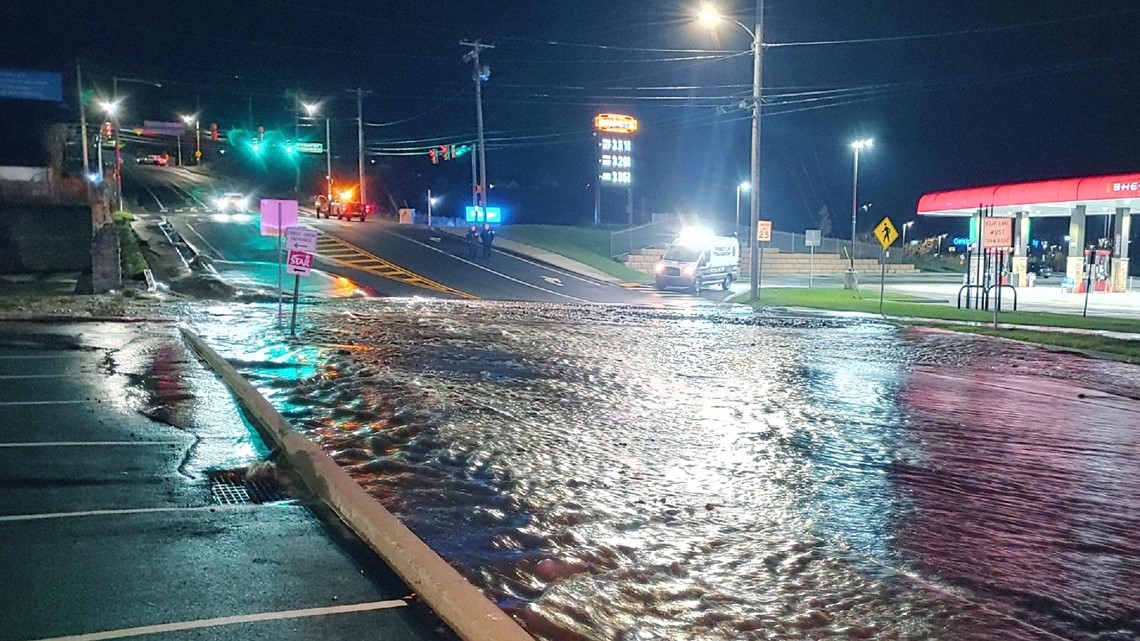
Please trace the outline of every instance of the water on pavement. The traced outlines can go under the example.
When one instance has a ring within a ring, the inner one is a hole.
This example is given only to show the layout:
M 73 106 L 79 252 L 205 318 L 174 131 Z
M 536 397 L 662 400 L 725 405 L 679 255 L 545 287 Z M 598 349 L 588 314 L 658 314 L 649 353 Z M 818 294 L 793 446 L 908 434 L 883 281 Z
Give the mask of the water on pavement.
M 283 341 L 268 308 L 220 306 L 199 312 L 193 326 L 251 377 L 291 421 L 337 458 L 375 497 L 542 639 L 679 639 L 1135 639 L 1140 630 L 1140 368 L 1003 342 L 861 320 L 744 315 L 730 311 L 386 300 L 339 303 L 305 311 L 297 342 Z

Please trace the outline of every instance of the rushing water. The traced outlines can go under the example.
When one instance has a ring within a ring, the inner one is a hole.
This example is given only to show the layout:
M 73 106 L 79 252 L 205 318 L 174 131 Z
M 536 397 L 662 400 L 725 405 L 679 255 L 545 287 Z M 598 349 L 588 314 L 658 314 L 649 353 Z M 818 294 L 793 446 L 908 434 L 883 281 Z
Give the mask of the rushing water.
M 276 339 L 261 308 L 219 309 L 196 320 L 196 326 L 258 384 L 295 424 L 351 471 L 363 486 L 540 638 L 616 640 L 679 639 L 1136 639 L 1140 627 L 1140 369 L 1009 343 L 851 319 L 757 317 L 726 311 L 395 301 L 345 303 L 307 311 L 297 343 Z

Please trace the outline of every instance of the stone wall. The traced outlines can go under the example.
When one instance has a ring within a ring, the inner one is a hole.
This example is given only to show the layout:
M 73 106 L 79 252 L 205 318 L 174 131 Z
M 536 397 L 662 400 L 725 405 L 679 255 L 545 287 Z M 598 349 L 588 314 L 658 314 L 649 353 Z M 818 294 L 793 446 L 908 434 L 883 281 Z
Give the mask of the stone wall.
M 22 204 L 0 203 L 0 274 L 66 272 L 90 272 L 92 267 L 92 209 L 90 205 Z

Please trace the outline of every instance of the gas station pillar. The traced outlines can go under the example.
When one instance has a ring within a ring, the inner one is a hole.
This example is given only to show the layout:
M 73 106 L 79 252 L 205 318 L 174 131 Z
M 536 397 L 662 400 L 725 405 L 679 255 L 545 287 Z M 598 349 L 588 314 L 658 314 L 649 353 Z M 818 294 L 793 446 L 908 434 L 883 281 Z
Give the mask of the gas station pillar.
M 1111 281 L 1111 291 L 1116 292 L 1123 292 L 1127 291 L 1129 268 L 1129 244 L 1131 221 L 1131 215 L 1130 208 L 1117 208 L 1115 216 Z
M 1066 263 L 1066 276 L 1076 283 L 1081 283 L 1085 276 L 1085 258 L 1084 254 L 1085 246 L 1086 208 L 1083 204 L 1073 208 L 1070 219 L 1069 231 L 1068 256 Z
M 1014 249 L 1011 268 L 1014 276 L 1014 285 L 1018 287 L 1026 287 L 1028 283 L 1028 273 L 1029 255 L 1028 250 L 1030 230 L 1030 220 L 1028 212 L 1016 212 L 1014 228 Z

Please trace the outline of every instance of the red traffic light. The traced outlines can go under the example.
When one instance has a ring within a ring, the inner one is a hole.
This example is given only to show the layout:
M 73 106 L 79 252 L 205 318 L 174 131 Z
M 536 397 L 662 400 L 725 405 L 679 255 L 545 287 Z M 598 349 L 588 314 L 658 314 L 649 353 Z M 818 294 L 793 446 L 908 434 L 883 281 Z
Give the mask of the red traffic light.
M 439 164 L 439 157 L 437 149 L 432 149 L 428 151 L 430 160 L 432 164 Z
M 219 140 L 218 125 L 215 123 L 211 123 L 211 139 L 215 142 Z

